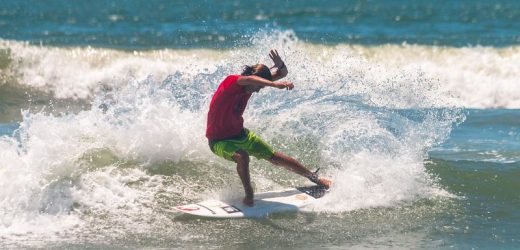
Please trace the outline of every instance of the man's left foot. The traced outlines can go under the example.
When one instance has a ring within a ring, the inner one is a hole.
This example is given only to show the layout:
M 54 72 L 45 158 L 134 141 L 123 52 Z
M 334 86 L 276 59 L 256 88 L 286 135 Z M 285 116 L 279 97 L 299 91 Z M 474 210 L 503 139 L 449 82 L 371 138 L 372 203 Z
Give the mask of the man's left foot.
M 321 178 L 318 176 L 318 172 L 320 169 L 319 167 L 316 171 L 309 176 L 307 178 L 312 182 L 316 184 L 321 187 L 326 187 L 324 188 L 329 189 L 332 185 L 332 181 L 329 179 L 325 178 Z

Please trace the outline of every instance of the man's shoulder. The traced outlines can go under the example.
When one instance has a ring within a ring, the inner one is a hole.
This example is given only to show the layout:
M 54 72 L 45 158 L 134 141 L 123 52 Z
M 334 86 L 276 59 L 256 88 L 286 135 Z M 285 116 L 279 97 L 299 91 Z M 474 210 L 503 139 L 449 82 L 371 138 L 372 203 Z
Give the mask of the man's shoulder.
M 237 83 L 238 78 L 239 80 L 240 75 L 228 75 L 222 82 L 220 85 L 220 89 L 228 91 L 239 91 L 240 89 Z
M 234 83 L 239 79 L 240 75 L 229 75 L 224 79 L 223 83 L 226 83 L 230 84 Z

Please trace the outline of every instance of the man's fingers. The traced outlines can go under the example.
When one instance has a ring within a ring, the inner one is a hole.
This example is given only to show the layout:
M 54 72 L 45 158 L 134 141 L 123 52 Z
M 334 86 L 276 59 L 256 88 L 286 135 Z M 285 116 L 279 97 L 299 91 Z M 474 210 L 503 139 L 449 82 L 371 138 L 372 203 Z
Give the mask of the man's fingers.
M 284 88 L 287 90 L 292 90 L 294 88 L 294 84 L 290 82 L 286 82 L 285 84 L 284 82 Z
M 272 49 L 269 54 L 270 58 L 274 60 L 275 58 L 278 59 L 280 58 L 278 51 L 276 49 Z
M 269 53 L 269 56 L 273 62 L 276 62 L 276 58 L 275 57 L 273 53 L 272 55 L 272 51 L 270 55 Z
M 279 55 L 278 51 L 275 49 L 271 49 L 269 55 L 269 56 L 274 63 L 275 65 L 272 67 L 279 67 L 283 65 L 284 63 L 280 56 Z

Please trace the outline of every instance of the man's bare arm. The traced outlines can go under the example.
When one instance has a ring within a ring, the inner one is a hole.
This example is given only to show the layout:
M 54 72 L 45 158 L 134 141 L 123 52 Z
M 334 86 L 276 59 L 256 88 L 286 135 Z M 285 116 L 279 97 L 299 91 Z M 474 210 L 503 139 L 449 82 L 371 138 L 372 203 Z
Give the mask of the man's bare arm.
M 294 88 L 294 84 L 290 82 L 275 82 L 253 75 L 249 76 L 240 76 L 237 81 L 237 84 L 245 86 L 245 85 L 256 86 L 267 87 L 265 86 L 272 87 L 282 89 L 286 88 L 286 89 L 290 90 Z

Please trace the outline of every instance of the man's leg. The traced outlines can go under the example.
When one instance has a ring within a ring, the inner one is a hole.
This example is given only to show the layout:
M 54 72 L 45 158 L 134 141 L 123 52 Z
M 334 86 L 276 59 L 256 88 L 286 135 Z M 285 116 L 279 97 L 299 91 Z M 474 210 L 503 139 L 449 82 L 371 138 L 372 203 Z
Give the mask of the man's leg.
M 284 154 L 279 152 L 275 152 L 274 154 L 269 160 L 271 163 L 277 166 L 281 166 L 302 176 L 307 177 L 311 176 L 313 173 L 304 167 L 303 165 L 293 158 Z
M 254 194 L 253 189 L 251 185 L 249 169 L 249 156 L 246 151 L 241 150 L 237 150 L 239 151 L 236 151 L 232 158 L 237 164 L 237 171 L 239 175 L 244 188 L 245 194 L 245 198 L 243 199 L 243 203 L 248 206 L 253 206 L 254 204 L 254 199 L 253 201 Z
M 275 152 L 274 154 L 269 160 L 272 164 L 283 167 L 298 174 L 307 178 L 309 178 L 315 174 L 306 168 L 299 162 L 293 158 L 289 156 L 283 154 L 279 152 Z M 319 178 L 317 184 L 319 184 L 327 188 L 331 187 L 332 181 L 329 180 L 324 178 Z

